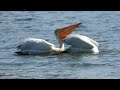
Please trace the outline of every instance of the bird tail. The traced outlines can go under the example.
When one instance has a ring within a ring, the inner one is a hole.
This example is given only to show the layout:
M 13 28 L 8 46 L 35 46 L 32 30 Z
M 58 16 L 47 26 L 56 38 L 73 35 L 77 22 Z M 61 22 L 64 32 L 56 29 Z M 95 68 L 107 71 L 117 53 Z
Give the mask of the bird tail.
M 20 54 L 21 56 L 22 52 L 18 51 L 14 53 L 19 54 Z

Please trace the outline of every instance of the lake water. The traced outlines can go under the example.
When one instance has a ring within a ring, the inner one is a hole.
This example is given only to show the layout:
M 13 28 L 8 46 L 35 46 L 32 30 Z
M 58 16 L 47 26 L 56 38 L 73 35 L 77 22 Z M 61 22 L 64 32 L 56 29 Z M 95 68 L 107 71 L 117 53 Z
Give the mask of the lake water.
M 116 79 L 120 79 L 120 11 L 0 11 L 0 78 L 3 79 L 15 79 L 13 78 L 20 79 L 111 79 L 109 78 Z M 69 53 L 64 53 L 57 55 L 17 55 L 14 53 L 17 49 L 16 48 L 22 40 L 29 37 L 40 38 L 44 39 L 58 46 L 58 43 L 54 35 L 54 33 L 55 29 L 67 26 L 72 24 L 79 23 L 77 22 L 81 22 L 83 23 L 81 27 L 80 27 L 75 31 L 72 33 L 82 34 L 87 36 L 99 42 L 100 46 L 99 48 L 100 52 L 98 55 L 78 53 L 71 54 Z

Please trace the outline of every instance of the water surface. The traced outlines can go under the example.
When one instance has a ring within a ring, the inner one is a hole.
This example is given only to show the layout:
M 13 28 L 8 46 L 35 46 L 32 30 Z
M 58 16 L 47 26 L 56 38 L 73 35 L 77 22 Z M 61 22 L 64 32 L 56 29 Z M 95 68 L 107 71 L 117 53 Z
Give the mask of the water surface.
M 84 78 L 82 79 L 90 78 L 101 79 L 101 78 L 105 79 L 109 78 L 118 79 L 120 78 L 120 41 L 119 43 L 120 37 L 120 11 L 0 11 L 0 52 L 1 50 L 0 57 L 0 78 L 3 79 L 9 79 L 18 78 L 23 79 L 21 78 L 28 79 L 58 79 L 56 78 L 62 79 L 66 78 L 67 79 L 79 79 Z M 98 55 L 78 53 L 70 54 L 66 53 L 58 55 L 28 55 L 22 56 L 14 54 L 16 50 L 16 48 L 23 39 L 30 37 L 37 38 L 41 38 L 53 43 L 58 47 L 58 43 L 54 35 L 54 30 L 58 28 L 59 28 L 73 24 L 77 23 L 81 22 L 84 24 L 73 33 L 81 34 L 85 35 L 95 40 L 100 43 L 100 52 Z

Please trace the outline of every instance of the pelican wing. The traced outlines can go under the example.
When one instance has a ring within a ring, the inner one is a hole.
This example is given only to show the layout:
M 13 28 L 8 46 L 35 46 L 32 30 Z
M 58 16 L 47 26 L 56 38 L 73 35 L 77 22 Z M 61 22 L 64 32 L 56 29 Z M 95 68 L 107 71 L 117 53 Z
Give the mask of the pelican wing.
M 99 43 L 94 40 L 89 38 L 92 43 L 98 47 L 99 45 Z
M 40 50 L 41 51 L 50 50 L 53 45 L 53 44 L 50 43 L 42 39 L 30 38 L 28 39 L 27 39 L 20 45 L 19 49 L 24 50 L 29 50 L 27 51 L 32 50 L 36 50 L 36 51 Z
M 71 35 L 66 38 L 65 37 L 64 43 L 68 45 L 71 45 L 73 47 L 85 49 L 91 49 L 95 46 L 93 44 L 88 37 L 82 35 L 74 34 L 72 35 Z

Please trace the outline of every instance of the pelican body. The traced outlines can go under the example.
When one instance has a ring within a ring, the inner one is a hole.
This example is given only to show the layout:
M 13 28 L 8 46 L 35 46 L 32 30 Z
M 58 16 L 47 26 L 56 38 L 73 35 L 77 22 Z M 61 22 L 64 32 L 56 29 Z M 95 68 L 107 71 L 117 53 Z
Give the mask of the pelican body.
M 96 54 L 100 53 L 99 52 L 98 47 L 99 47 L 99 43 L 90 38 L 87 37 L 87 36 L 76 34 L 72 34 L 74 35 L 69 35 L 68 37 L 64 39 L 64 43 L 68 45 L 71 45 L 71 47 L 70 47 L 65 51 L 69 52 L 73 52 L 71 53 L 78 52 L 90 52 Z
M 18 50 L 21 50 L 15 53 L 22 54 L 45 54 L 49 53 L 54 54 L 58 54 L 66 49 L 64 47 L 64 44 L 61 43 L 60 48 L 55 47 L 55 45 L 51 43 L 50 43 L 43 39 L 29 38 L 27 39 L 23 42 L 24 43 L 18 46 Z
M 69 35 L 80 25 L 82 24 L 80 23 L 76 23 L 78 24 L 70 25 L 70 26 L 55 30 L 54 35 L 55 33 L 56 39 L 57 39 L 60 46 L 57 49 L 57 46 L 56 48 L 54 44 L 50 43 L 43 39 L 31 38 L 25 39 L 23 43 L 18 46 L 18 50 L 20 50 L 15 53 L 19 54 L 43 54 L 47 53 L 54 54 L 58 54 L 66 51 L 67 52 L 71 53 L 78 52 L 91 52 L 96 54 L 99 53 L 98 47 L 99 45 L 97 42 L 92 39 L 88 38 L 88 37 L 83 35 L 75 34 Z M 65 46 L 65 44 L 70 45 L 70 47 L 66 49 Z

